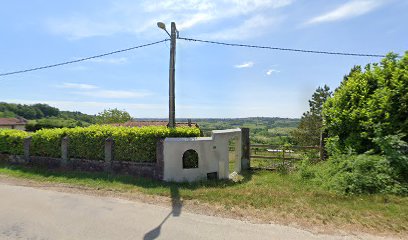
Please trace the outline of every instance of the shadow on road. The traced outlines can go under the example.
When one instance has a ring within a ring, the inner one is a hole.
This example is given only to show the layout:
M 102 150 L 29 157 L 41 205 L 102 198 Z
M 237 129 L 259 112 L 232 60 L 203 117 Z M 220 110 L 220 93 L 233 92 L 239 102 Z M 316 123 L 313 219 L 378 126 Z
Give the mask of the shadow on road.
M 172 206 L 172 210 L 162 221 L 158 226 L 150 231 L 144 235 L 144 240 L 150 240 L 158 238 L 160 236 L 161 230 L 162 225 L 165 223 L 170 216 L 177 217 L 181 215 L 182 203 L 181 199 L 180 198 L 179 188 L 177 186 L 173 185 L 171 187 L 170 185 L 171 196 Z

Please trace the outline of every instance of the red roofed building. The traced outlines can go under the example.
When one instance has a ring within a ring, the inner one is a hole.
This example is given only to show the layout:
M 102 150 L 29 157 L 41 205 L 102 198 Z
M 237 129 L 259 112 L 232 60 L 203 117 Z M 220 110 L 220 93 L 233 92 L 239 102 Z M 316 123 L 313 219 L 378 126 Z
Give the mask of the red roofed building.
M 25 130 L 25 127 L 27 123 L 27 120 L 23 118 L 0 118 L 0 128 L 15 129 L 21 130 Z
M 121 123 L 109 124 L 115 126 L 136 127 L 157 126 L 168 126 L 168 122 L 166 121 L 129 121 L 125 123 Z M 176 127 L 199 127 L 197 123 L 187 122 L 178 122 L 177 124 L 176 122 Z

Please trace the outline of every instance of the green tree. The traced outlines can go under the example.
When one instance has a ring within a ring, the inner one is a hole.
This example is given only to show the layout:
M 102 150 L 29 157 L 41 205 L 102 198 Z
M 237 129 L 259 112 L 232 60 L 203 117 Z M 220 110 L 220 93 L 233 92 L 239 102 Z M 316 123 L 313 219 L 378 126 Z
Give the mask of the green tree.
M 32 106 L 32 107 L 37 109 L 41 111 L 44 117 L 47 117 L 58 116 L 60 111 L 58 110 L 60 109 L 56 108 L 50 106 L 46 104 L 42 104 L 38 103 L 33 105 Z
M 324 87 L 318 87 L 313 94 L 311 99 L 309 101 L 309 111 L 305 112 L 301 118 L 301 120 L 297 129 L 293 131 L 292 136 L 297 144 L 304 145 L 319 145 L 320 141 L 320 137 L 323 123 L 322 112 L 323 105 L 332 93 L 327 85 L 322 86 Z
M 124 123 L 131 120 L 132 118 L 129 113 L 123 110 L 119 110 L 116 108 L 112 109 L 106 109 L 102 112 L 98 113 L 97 118 L 97 123 L 101 124 L 120 123 Z
M 350 73 L 344 79 L 339 88 L 336 89 L 332 98 L 327 101 L 323 108 L 323 113 L 327 130 L 330 137 L 338 139 L 337 143 L 337 148 L 342 151 L 351 148 L 358 153 L 363 153 L 369 150 L 380 152 L 380 147 L 372 140 L 377 137 L 383 137 L 402 133 L 402 141 L 407 141 L 408 129 L 408 51 L 401 59 L 396 54 L 390 53 L 378 64 L 368 64 L 363 71 L 360 67 L 354 67 Z

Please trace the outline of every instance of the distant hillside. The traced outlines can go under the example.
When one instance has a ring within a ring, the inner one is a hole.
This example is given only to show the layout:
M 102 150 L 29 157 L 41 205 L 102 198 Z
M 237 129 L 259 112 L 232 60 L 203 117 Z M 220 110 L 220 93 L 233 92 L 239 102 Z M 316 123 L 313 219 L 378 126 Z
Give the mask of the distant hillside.
M 198 123 L 205 136 L 210 136 L 212 130 L 246 127 L 250 129 L 250 136 L 253 143 L 271 144 L 276 145 L 290 142 L 291 132 L 299 126 L 300 119 L 296 118 L 262 117 L 250 117 L 248 118 L 191 118 L 192 122 Z M 148 121 L 157 120 L 166 121 L 166 118 L 137 118 L 136 121 L 139 120 Z M 188 119 L 178 117 L 177 122 L 186 122 Z
M 276 128 L 280 127 L 283 128 L 296 128 L 300 122 L 300 118 L 291 118 L 269 117 L 250 117 L 246 118 L 191 118 L 192 121 L 198 123 L 202 128 L 221 129 L 225 129 L 226 127 L 230 128 L 245 127 L 252 127 L 252 128 L 257 126 L 261 127 Z M 133 120 L 148 121 L 157 120 L 166 122 L 167 118 L 136 118 Z M 177 118 L 176 121 L 179 122 L 186 122 L 189 120 L 186 118 Z
M 79 112 L 64 111 L 60 111 L 58 108 L 52 107 L 46 104 L 39 103 L 30 105 L 0 102 L 0 117 L 14 117 L 19 116 L 29 120 L 35 120 L 45 118 L 54 118 L 71 119 L 84 122 L 91 123 L 95 123 L 95 116 L 86 114 Z

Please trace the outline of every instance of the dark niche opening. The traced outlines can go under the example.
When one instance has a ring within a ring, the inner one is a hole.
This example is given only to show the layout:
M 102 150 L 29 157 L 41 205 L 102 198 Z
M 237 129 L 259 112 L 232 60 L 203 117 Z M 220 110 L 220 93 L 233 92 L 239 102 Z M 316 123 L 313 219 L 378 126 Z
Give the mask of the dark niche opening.
M 195 150 L 191 149 L 188 150 L 184 152 L 182 160 L 183 160 L 183 168 L 185 169 L 194 168 L 198 168 L 198 154 Z

